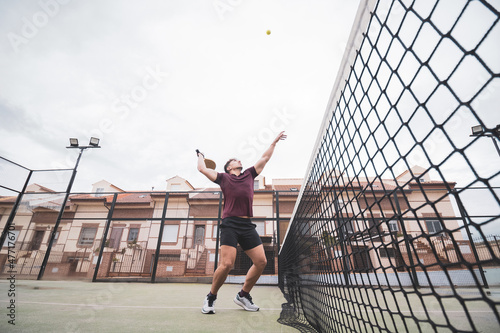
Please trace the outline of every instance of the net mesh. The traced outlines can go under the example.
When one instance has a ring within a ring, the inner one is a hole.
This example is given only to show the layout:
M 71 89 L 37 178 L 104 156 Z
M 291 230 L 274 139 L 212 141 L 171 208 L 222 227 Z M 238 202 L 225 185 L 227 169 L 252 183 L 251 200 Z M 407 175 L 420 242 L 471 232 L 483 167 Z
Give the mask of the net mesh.
M 311 159 L 308 172 L 279 256 L 279 284 L 286 299 L 280 321 L 303 331 L 337 332 L 430 331 L 472 332 L 500 330 L 499 299 L 492 288 L 500 283 L 500 238 L 497 234 L 500 217 L 500 152 L 498 148 L 500 45 L 499 3 L 490 1 L 361 1 L 356 20 Z M 477 125 L 476 134 L 470 135 L 471 127 Z

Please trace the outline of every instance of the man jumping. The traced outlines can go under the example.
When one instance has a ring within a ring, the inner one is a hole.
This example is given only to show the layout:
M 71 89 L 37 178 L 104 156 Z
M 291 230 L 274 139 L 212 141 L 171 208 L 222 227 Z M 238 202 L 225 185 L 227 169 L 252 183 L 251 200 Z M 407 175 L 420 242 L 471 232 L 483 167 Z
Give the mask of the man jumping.
M 237 159 L 230 159 L 224 166 L 225 173 L 219 173 L 205 166 L 203 153 L 198 153 L 198 170 L 210 180 L 220 185 L 224 198 L 224 205 L 220 230 L 220 259 L 218 267 L 214 273 L 211 289 L 204 301 L 201 313 L 210 314 L 216 313 L 214 307 L 217 294 L 233 267 L 237 253 L 237 244 L 239 244 L 251 260 L 253 264 L 248 271 L 241 291 L 236 295 L 234 302 L 247 311 L 258 311 L 259 307 L 253 303 L 250 293 L 266 266 L 267 261 L 261 239 L 256 230 L 256 225 L 251 222 L 254 190 L 254 180 L 261 172 L 273 154 L 276 145 L 278 141 L 286 139 L 286 135 L 282 131 L 272 143 L 255 165 L 243 171 L 241 162 Z

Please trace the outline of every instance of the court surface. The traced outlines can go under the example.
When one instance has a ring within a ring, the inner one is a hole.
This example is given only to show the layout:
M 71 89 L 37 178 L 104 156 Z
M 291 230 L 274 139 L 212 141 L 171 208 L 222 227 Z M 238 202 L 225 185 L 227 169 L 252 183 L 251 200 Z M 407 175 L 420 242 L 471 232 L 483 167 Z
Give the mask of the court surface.
M 15 281 L 15 297 L 9 296 L 10 282 L 4 279 L 0 283 L 0 332 L 224 332 L 298 332 L 294 328 L 277 323 L 281 310 L 281 304 L 286 302 L 277 286 L 256 286 L 252 292 L 253 301 L 261 307 L 260 312 L 248 312 L 233 303 L 234 296 L 241 289 L 241 284 L 225 284 L 219 292 L 215 315 L 205 315 L 201 313 L 204 296 L 209 292 L 210 284 L 148 283 L 94 283 L 83 281 L 47 281 L 19 280 Z M 15 326 L 8 323 L 9 305 L 12 298 L 15 302 Z
M 216 305 L 216 315 L 205 315 L 200 312 L 204 297 L 208 292 L 210 284 L 166 283 L 93 283 L 85 281 L 51 281 L 19 280 L 15 281 L 15 297 L 9 295 L 11 286 L 9 280 L 1 279 L 0 284 L 0 332 L 245 332 L 298 332 L 295 328 L 277 323 L 281 310 L 281 306 L 285 301 L 277 286 L 256 286 L 252 292 L 253 299 L 262 309 L 258 312 L 246 312 L 231 301 L 241 288 L 241 284 L 226 284 L 221 288 Z M 473 305 L 470 311 L 480 332 L 498 332 L 499 326 L 488 305 L 482 304 Z M 411 300 L 413 309 L 401 308 L 402 314 L 425 318 L 426 312 L 438 323 L 443 321 L 439 304 L 427 303 L 427 312 L 419 304 L 418 297 Z M 445 300 L 445 306 L 448 316 L 454 321 L 464 321 L 464 329 L 469 329 L 466 318 L 455 300 Z M 15 325 L 9 324 L 9 305 L 11 300 L 15 301 Z M 465 289 L 460 291 L 464 298 L 476 298 L 478 293 Z M 500 288 L 490 288 L 492 301 L 500 299 Z M 365 316 L 374 316 L 380 319 L 383 315 L 378 311 L 366 311 Z M 391 327 L 390 331 L 401 332 L 406 330 L 401 323 L 397 323 L 397 327 Z M 420 331 L 413 325 L 408 326 L 409 331 Z M 372 297 L 381 298 L 376 292 Z M 444 289 L 439 292 L 445 294 L 448 290 Z M 406 303 L 401 298 L 400 306 Z M 429 326 L 429 332 L 434 330 Z M 449 330 L 438 329 L 444 332 Z

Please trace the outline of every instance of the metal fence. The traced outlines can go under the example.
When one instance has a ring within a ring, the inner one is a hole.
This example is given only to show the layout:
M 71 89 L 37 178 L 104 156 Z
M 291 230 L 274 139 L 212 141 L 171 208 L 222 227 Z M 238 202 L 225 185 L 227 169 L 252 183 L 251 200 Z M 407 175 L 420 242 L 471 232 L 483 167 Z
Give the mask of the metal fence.
M 0 227 L 5 238 L 0 255 L 0 274 L 8 275 L 14 272 L 19 279 L 83 279 L 106 281 L 129 279 L 140 281 L 167 281 L 171 278 L 188 277 L 192 279 L 210 277 L 217 266 L 219 241 L 218 227 L 221 219 L 222 205 L 222 192 L 212 189 L 204 191 L 147 192 L 69 193 L 52 191 L 45 182 L 33 183 L 32 172 L 20 173 L 19 185 L 14 189 L 5 185 L 8 177 L 2 179 L 1 187 L 6 190 L 0 198 Z M 280 239 L 280 226 L 287 222 L 291 212 L 290 200 L 294 203 L 298 192 L 257 190 L 255 195 L 266 197 L 267 216 L 252 219 L 261 235 L 268 261 L 264 274 L 277 275 L 277 255 Z M 230 275 L 245 275 L 252 262 L 239 247 L 237 261 Z M 26 169 L 12 162 L 2 159 L 6 169 Z M 49 173 L 54 171 L 45 170 L 39 173 Z M 287 202 L 279 208 L 279 202 Z

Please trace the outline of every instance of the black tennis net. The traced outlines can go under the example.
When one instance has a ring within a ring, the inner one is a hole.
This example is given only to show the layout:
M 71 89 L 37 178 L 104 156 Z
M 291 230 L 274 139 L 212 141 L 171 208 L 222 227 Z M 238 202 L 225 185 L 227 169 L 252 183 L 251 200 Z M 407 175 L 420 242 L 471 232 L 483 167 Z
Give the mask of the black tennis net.
M 500 331 L 500 297 L 494 286 L 500 285 L 500 237 L 498 231 L 500 216 L 500 151 L 498 147 L 500 127 L 500 44 L 499 3 L 491 1 L 443 1 L 431 0 L 409 1 L 368 1 L 361 2 L 346 51 L 335 83 L 301 191 L 279 257 L 279 285 L 286 299 L 280 321 L 302 331 L 337 332 L 412 332 L 416 331 L 463 332 Z

